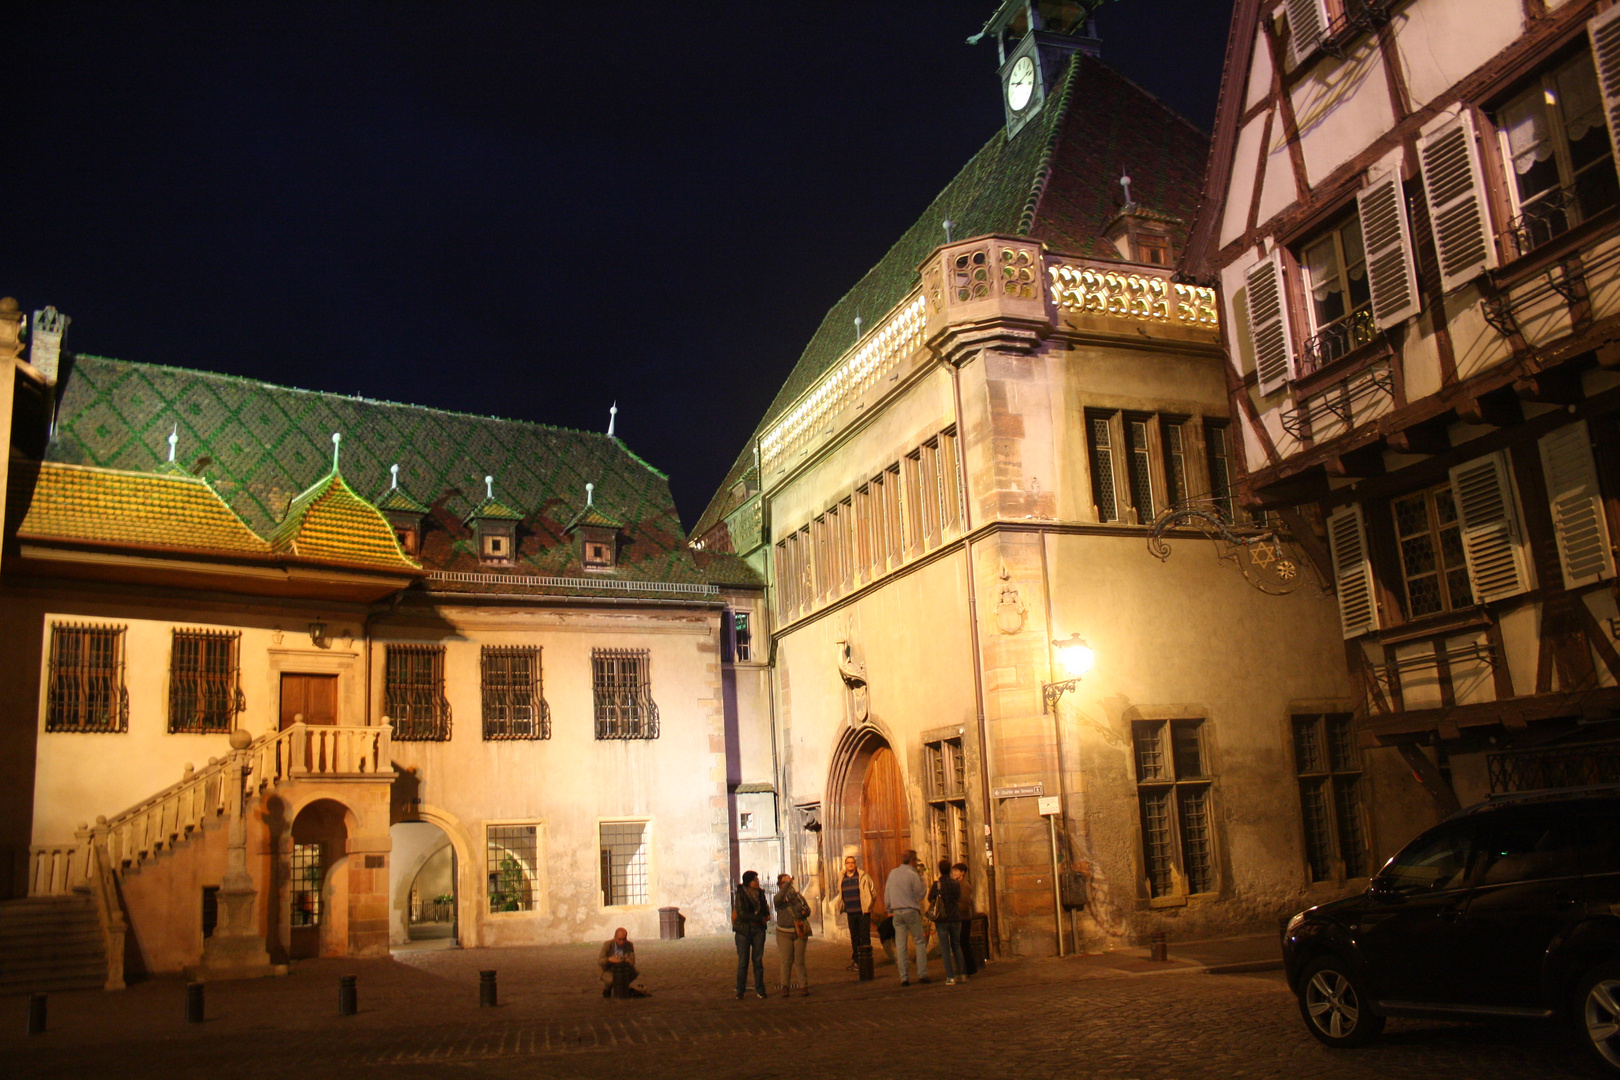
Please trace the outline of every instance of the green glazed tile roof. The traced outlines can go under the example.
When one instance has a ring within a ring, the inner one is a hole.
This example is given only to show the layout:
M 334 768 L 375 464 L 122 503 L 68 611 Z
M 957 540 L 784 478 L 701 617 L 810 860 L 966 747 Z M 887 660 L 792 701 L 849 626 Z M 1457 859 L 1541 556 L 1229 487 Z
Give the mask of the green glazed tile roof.
M 386 489 L 372 502 L 379 510 L 419 514 L 426 514 L 430 509 L 412 497 L 403 488 L 391 487 Z
M 871 328 L 908 294 L 917 280 L 917 267 L 945 238 L 942 221 L 951 219 L 957 240 L 985 234 L 1025 235 L 1043 241 L 1055 251 L 1085 257 L 1118 260 L 1118 252 L 1102 235 L 1124 201 L 1119 176 L 1129 173 L 1133 202 L 1189 222 L 1195 217 L 1208 150 L 1208 138 L 1153 96 L 1093 58 L 1077 53 L 1043 109 L 1010 140 L 1003 126 L 946 186 L 879 261 L 830 309 L 691 534 L 695 538 L 705 534 L 738 504 L 731 491 L 753 465 L 752 447 L 765 429 L 855 344 L 855 315 Z M 1185 242 L 1184 230 L 1177 229 L 1176 245 Z
M 480 519 L 522 521 L 524 515 L 508 506 L 492 496 L 484 499 L 467 514 L 464 521 L 468 523 Z
M 617 529 L 623 529 L 623 523 L 612 517 L 603 513 L 593 505 L 581 510 L 565 527 L 565 531 L 571 532 L 580 526 Z
M 254 534 L 204 479 L 168 473 L 134 472 L 47 462 L 38 467 L 28 506 L 17 531 L 20 538 L 267 556 L 270 550 L 265 540 Z
M 401 551 L 393 529 L 378 509 L 355 494 L 336 470 L 292 500 L 286 515 L 268 539 L 273 551 L 287 553 L 303 560 L 368 566 L 383 569 L 415 571 L 420 567 Z
M 629 580 L 700 584 L 708 579 L 690 557 L 666 478 L 610 435 L 304 390 L 207 372 L 78 355 L 64 377 L 57 429 L 46 455 L 52 461 L 124 471 L 151 472 L 167 457 L 166 437 L 178 423 L 180 464 L 208 480 L 224 501 L 259 535 L 272 535 L 295 499 L 330 473 L 332 432 L 342 433 L 342 476 L 362 490 L 377 490 L 390 483 L 389 464 L 400 464 L 399 483 L 426 503 L 419 561 L 429 570 L 483 572 L 467 517 L 485 498 L 484 476 L 499 477 L 503 508 L 520 517 L 512 575 L 582 576 L 583 568 L 564 528 L 586 483 L 592 483 L 600 511 L 625 523 L 618 574 Z

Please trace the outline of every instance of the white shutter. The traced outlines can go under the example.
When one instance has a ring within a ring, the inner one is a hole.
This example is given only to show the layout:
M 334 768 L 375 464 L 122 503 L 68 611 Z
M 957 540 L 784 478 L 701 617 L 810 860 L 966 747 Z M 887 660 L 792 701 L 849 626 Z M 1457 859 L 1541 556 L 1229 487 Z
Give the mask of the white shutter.
M 1286 4 L 1290 34 L 1290 51 L 1293 66 L 1297 67 L 1318 48 L 1329 24 L 1329 19 L 1324 0 L 1287 0 Z
M 1586 421 L 1581 421 L 1553 432 L 1538 440 L 1565 586 L 1571 589 L 1615 576 L 1614 561 Z
M 1294 359 L 1287 310 L 1280 249 L 1248 270 L 1247 278 L 1249 328 L 1253 347 L 1260 392 L 1265 395 L 1280 387 L 1293 376 Z
M 1461 523 L 1461 536 L 1475 603 L 1486 603 L 1515 595 L 1529 589 L 1529 577 L 1513 490 L 1503 451 L 1456 466 L 1450 470 L 1452 488 Z
M 1371 567 L 1367 552 L 1364 523 L 1359 505 L 1352 504 L 1340 508 L 1328 518 L 1327 527 L 1335 574 L 1335 585 L 1340 609 L 1343 637 L 1348 640 L 1380 627 Z
M 1372 307 L 1375 323 L 1381 330 L 1395 325 L 1418 313 L 1420 307 L 1418 290 L 1411 254 L 1413 250 L 1400 171 L 1392 170 L 1375 178 L 1357 196 L 1358 212 L 1372 299 Z
M 1620 160 L 1620 95 L 1620 6 L 1616 6 L 1590 20 L 1587 25 L 1591 47 L 1611 141 L 1611 148 L 1617 160 Z
M 1419 148 L 1426 198 L 1440 263 L 1442 287 L 1448 292 L 1497 264 L 1497 253 L 1484 200 L 1485 189 L 1479 156 L 1478 144 L 1471 114 L 1464 112 L 1449 124 L 1423 139 Z

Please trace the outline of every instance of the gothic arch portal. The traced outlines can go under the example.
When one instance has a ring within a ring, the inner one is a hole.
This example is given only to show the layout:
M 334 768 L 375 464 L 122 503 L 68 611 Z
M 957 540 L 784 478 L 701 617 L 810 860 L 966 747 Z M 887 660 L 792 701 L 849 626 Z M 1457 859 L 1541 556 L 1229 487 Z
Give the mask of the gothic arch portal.
M 832 751 L 827 790 L 833 842 L 827 853 L 838 860 L 828 871 L 828 881 L 835 881 L 842 870 L 843 853 L 851 846 L 860 852 L 861 865 L 871 876 L 878 892 L 873 910 L 880 918 L 883 913 L 882 893 L 884 881 L 904 851 L 912 847 L 906 791 L 898 757 L 889 738 L 875 723 L 843 730 Z

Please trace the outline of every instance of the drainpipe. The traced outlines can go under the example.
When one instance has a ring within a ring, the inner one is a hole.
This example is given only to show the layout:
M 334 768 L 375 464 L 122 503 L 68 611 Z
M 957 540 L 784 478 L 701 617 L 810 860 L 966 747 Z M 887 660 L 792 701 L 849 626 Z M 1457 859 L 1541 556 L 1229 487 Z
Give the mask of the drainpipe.
M 990 879 L 987 883 L 988 921 L 995 928 L 998 952 L 1003 939 L 1000 931 L 999 910 L 995 880 L 997 864 L 995 851 L 994 810 L 990 781 L 990 747 L 985 710 L 979 629 L 973 568 L 973 548 L 970 540 L 963 544 L 975 692 L 976 721 L 979 745 L 981 800 L 984 816 L 987 863 L 990 870 Z M 968 537 L 973 531 L 973 508 L 968 495 L 965 427 L 963 415 L 959 370 L 954 364 L 950 365 L 957 430 L 958 479 L 959 495 L 963 509 L 963 534 Z

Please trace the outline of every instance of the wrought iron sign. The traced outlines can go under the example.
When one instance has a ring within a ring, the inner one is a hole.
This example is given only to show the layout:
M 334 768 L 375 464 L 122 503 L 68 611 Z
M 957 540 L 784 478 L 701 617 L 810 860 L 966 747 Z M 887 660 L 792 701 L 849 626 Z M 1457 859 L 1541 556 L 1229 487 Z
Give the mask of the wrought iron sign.
M 1173 528 L 1195 528 L 1215 544 L 1218 557 L 1233 562 L 1252 586 L 1270 595 L 1285 595 L 1296 590 L 1304 579 L 1303 562 L 1288 538 L 1268 523 L 1259 522 L 1240 524 L 1231 521 L 1211 499 L 1191 499 L 1174 505 L 1155 518 L 1148 534 L 1148 550 L 1163 562 L 1169 558 L 1171 549 L 1165 535 Z

